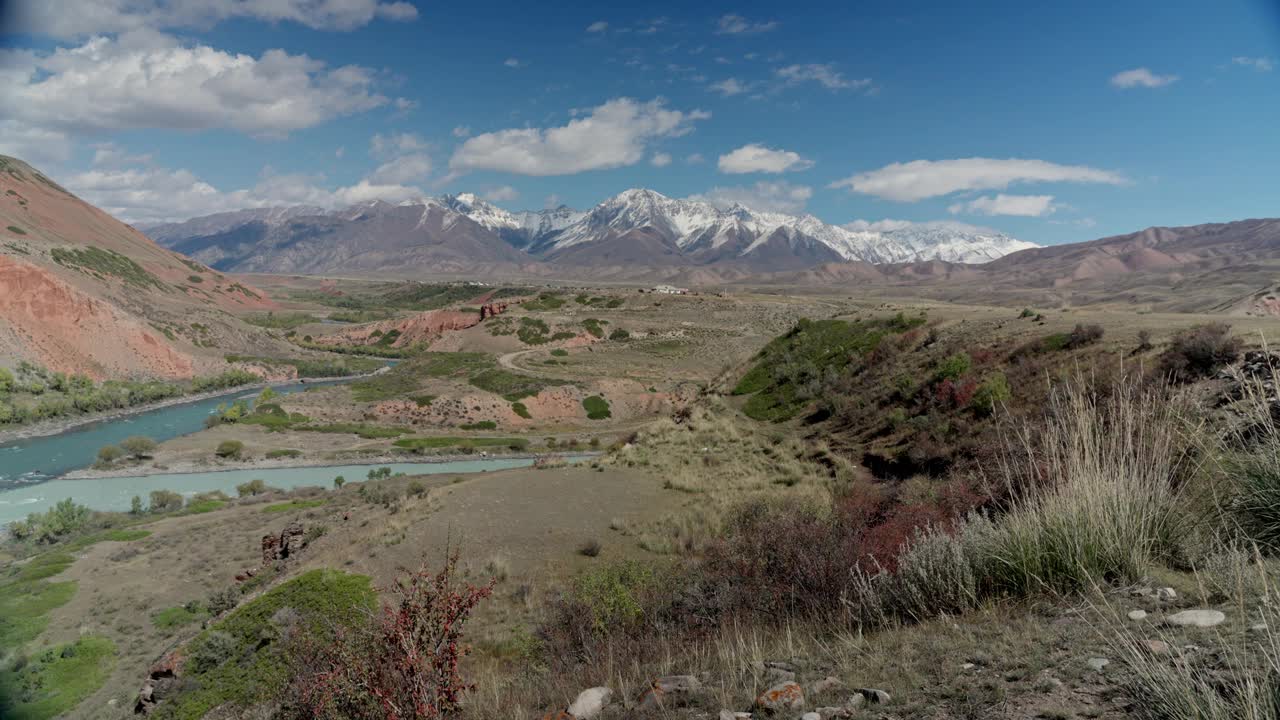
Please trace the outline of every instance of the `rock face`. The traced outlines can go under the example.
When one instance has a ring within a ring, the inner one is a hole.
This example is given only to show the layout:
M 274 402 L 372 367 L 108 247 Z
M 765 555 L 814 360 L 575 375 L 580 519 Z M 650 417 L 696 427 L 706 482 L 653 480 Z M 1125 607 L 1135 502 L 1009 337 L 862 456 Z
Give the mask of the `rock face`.
M 775 714 L 785 710 L 794 710 L 802 708 L 805 702 L 804 693 L 800 685 L 793 681 L 784 681 L 772 686 L 759 695 L 755 702 L 755 707 L 769 714 Z
M 262 539 L 262 551 L 263 567 L 269 567 L 280 561 L 286 561 L 301 551 L 305 543 L 305 535 L 303 526 L 299 523 L 290 523 L 279 535 L 265 535 Z
M 436 310 L 426 311 L 405 319 L 386 320 L 350 328 L 343 331 L 315 338 L 315 342 L 322 345 L 384 345 L 395 348 L 402 348 L 436 339 L 446 332 L 467 329 L 500 312 L 499 307 L 505 310 L 505 305 L 489 305 L 481 308 L 479 313 L 453 310 Z
M 1188 627 L 1198 627 L 1205 628 L 1215 626 L 1225 621 L 1225 614 L 1218 610 L 1199 609 L 1195 610 L 1185 610 L 1165 617 L 1164 622 L 1170 625 Z
M 151 666 L 146 679 L 135 702 L 134 710 L 135 714 L 150 714 L 164 697 L 176 686 L 180 683 L 179 677 L 181 673 L 183 662 L 183 657 L 175 651 L 169 653 Z

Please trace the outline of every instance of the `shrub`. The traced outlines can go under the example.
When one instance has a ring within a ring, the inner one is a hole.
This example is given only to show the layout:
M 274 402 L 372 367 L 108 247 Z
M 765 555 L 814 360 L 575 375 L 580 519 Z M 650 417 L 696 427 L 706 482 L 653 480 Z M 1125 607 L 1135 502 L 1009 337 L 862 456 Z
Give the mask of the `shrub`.
M 215 450 L 215 455 L 221 458 L 230 459 L 240 459 L 244 446 L 241 441 L 233 440 L 227 440 L 220 443 Z
M 1066 349 L 1074 349 L 1082 347 L 1098 342 L 1104 336 L 1104 330 L 1100 325 L 1094 324 L 1087 325 L 1077 324 L 1067 338 L 1065 345 Z
M 412 480 L 407 487 L 407 495 L 414 497 L 420 497 L 427 493 L 427 487 L 419 480 Z
M 582 401 L 582 406 L 587 412 L 588 419 L 596 420 L 607 419 L 611 417 L 611 412 L 609 404 L 605 399 L 599 396 L 589 396 Z
M 1151 342 L 1151 335 L 1150 331 L 1144 329 L 1137 332 L 1138 345 L 1136 349 L 1137 352 L 1144 352 L 1150 350 L 1153 346 Z
M 162 489 L 160 490 L 151 491 L 149 508 L 150 512 L 155 513 L 173 512 L 182 509 L 184 501 L 180 493 Z
M 493 430 L 497 428 L 496 422 L 489 420 L 485 420 L 472 423 L 463 424 L 459 427 L 464 430 Z
M 986 416 L 993 414 L 997 407 L 1011 399 L 1011 393 L 1006 376 L 1002 373 L 996 372 L 983 380 L 973 395 L 970 405 L 979 415 Z
M 239 497 L 245 497 L 252 496 L 264 493 L 268 490 L 264 480 L 260 479 L 254 479 L 236 486 L 236 490 Z
M 345 478 L 341 475 L 339 475 L 334 478 L 333 483 L 335 489 L 341 489 L 345 483 Z
M 956 380 L 968 373 L 972 365 L 970 355 L 963 353 L 957 353 L 947 357 L 939 363 L 934 373 L 934 379 L 938 381 L 947 380 Z
M 92 514 L 88 507 L 75 503 L 70 497 L 57 503 L 46 512 L 29 514 L 25 523 L 15 523 L 10 526 L 10 530 L 18 540 L 30 537 L 40 543 L 54 543 L 66 537 L 83 531 L 88 527 Z
M 157 443 L 149 437 L 141 436 L 132 436 L 121 441 L 120 446 L 123 450 L 135 459 L 141 460 L 149 456 L 157 447 Z
M 234 587 L 226 587 L 212 593 L 203 604 L 211 615 L 216 616 L 233 608 L 238 604 L 240 595 L 238 590 Z
M 598 540 L 590 539 L 579 545 L 578 549 L 578 553 L 583 556 L 593 558 L 598 556 L 602 549 L 602 545 Z
M 143 514 L 144 510 L 141 498 L 136 495 L 132 497 L 131 502 L 130 514 L 137 516 Z
M 614 341 L 626 341 L 630 339 L 630 333 L 626 330 L 622 328 L 617 328 L 611 332 L 609 336 L 609 340 Z
M 1221 366 L 1234 362 L 1239 356 L 1242 346 L 1241 340 L 1230 334 L 1231 326 L 1225 323 L 1217 322 L 1195 327 L 1176 334 L 1168 347 L 1159 357 L 1159 368 L 1161 373 L 1174 381 L 1185 382 L 1209 376 Z
M 98 462 L 108 465 L 114 462 L 124 456 L 124 451 L 120 448 L 114 445 L 107 445 L 99 449 L 97 453 Z
M 532 416 L 526 405 L 520 402 L 516 402 L 511 404 L 512 411 L 520 417 L 526 419 L 531 419 Z
M 465 626 L 475 608 L 492 593 L 492 583 L 478 587 L 456 581 L 457 552 L 451 552 L 440 572 L 431 575 L 426 566 L 400 579 L 391 589 L 395 602 L 384 605 L 379 616 L 349 633 L 339 634 L 334 641 L 304 635 L 299 639 L 286 713 L 301 718 L 357 720 L 387 720 L 403 718 L 437 718 L 459 712 L 463 694 L 475 688 L 459 673 L 459 661 L 470 649 L 461 642 Z

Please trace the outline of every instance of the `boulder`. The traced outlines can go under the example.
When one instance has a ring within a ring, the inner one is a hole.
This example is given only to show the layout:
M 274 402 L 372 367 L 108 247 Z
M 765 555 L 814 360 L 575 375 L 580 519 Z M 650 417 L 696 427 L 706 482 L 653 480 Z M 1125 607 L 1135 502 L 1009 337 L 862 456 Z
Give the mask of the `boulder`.
M 811 684 L 809 690 L 810 696 L 817 696 L 846 689 L 843 681 L 833 676 L 828 676 Z
M 1170 653 L 1170 647 L 1167 642 L 1156 639 L 1148 639 L 1141 642 L 1142 647 L 1148 652 L 1153 655 L 1166 655 Z
M 701 690 L 701 682 L 695 677 L 691 675 L 674 675 L 655 679 L 639 698 L 639 704 L 642 709 L 648 710 L 657 708 L 677 706 L 688 702 L 691 696 Z
M 582 691 L 566 711 L 577 720 L 592 720 L 598 716 L 606 705 L 608 705 L 612 697 L 612 692 L 610 688 L 601 686 L 592 688 Z
M 1198 609 L 1194 610 L 1185 610 L 1165 617 L 1164 622 L 1169 625 L 1185 627 L 1199 627 L 1204 628 L 1216 626 L 1225 621 L 1225 614 L 1217 610 Z
M 1155 596 L 1157 600 L 1173 600 L 1177 598 L 1177 593 L 1172 587 L 1160 587 L 1155 592 Z
M 1110 660 L 1105 658 L 1091 658 L 1086 662 L 1089 668 L 1097 672 L 1101 672 L 1104 668 L 1110 664 Z
M 1145 619 L 1148 613 L 1144 610 L 1136 609 L 1129 612 L 1127 616 L 1130 620 L 1139 621 Z
M 862 688 L 857 691 L 866 702 L 873 704 L 886 704 L 891 701 L 891 697 L 888 692 L 880 689 L 868 688 Z
M 754 706 L 759 709 L 771 714 L 786 710 L 795 710 L 804 707 L 804 692 L 800 685 L 794 681 L 784 681 L 776 684 L 767 689 L 756 698 Z

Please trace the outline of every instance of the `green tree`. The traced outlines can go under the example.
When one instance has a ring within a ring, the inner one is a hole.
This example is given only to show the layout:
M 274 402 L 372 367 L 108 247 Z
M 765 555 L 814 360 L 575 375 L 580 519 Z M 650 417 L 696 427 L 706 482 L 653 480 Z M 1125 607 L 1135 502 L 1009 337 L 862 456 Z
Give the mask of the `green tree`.
M 335 489 L 341 489 L 345 483 L 345 478 L 341 475 L 339 475 L 334 478 L 333 483 Z
M 236 488 L 237 492 L 240 497 L 252 496 L 266 492 L 267 488 L 263 479 L 253 479 L 251 481 L 237 485 Z
M 130 514 L 137 516 L 143 514 L 144 510 L 140 496 L 132 496 Z
M 104 464 L 110 464 L 124 456 L 124 451 L 120 448 L 114 445 L 106 445 L 99 449 L 97 456 L 99 461 Z
M 15 383 L 15 377 L 9 369 L 0 367 L 0 392 L 8 393 L 13 391 Z
M 120 446 L 124 451 L 134 458 L 139 460 L 149 456 L 149 454 L 155 450 L 157 443 L 149 437 L 143 436 L 132 436 L 121 441 Z

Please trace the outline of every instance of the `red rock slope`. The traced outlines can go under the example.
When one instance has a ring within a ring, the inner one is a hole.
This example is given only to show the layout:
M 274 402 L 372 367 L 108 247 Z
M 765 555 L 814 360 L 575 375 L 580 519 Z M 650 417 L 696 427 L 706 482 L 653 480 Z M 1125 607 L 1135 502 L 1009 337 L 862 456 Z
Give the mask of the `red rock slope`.
M 226 310 L 275 307 L 265 294 L 159 246 L 129 226 L 76 197 L 21 160 L 0 155 L 0 366 L 26 359 L 60 371 L 85 373 L 97 379 L 120 377 L 187 377 L 221 367 L 221 355 L 254 334 Z

